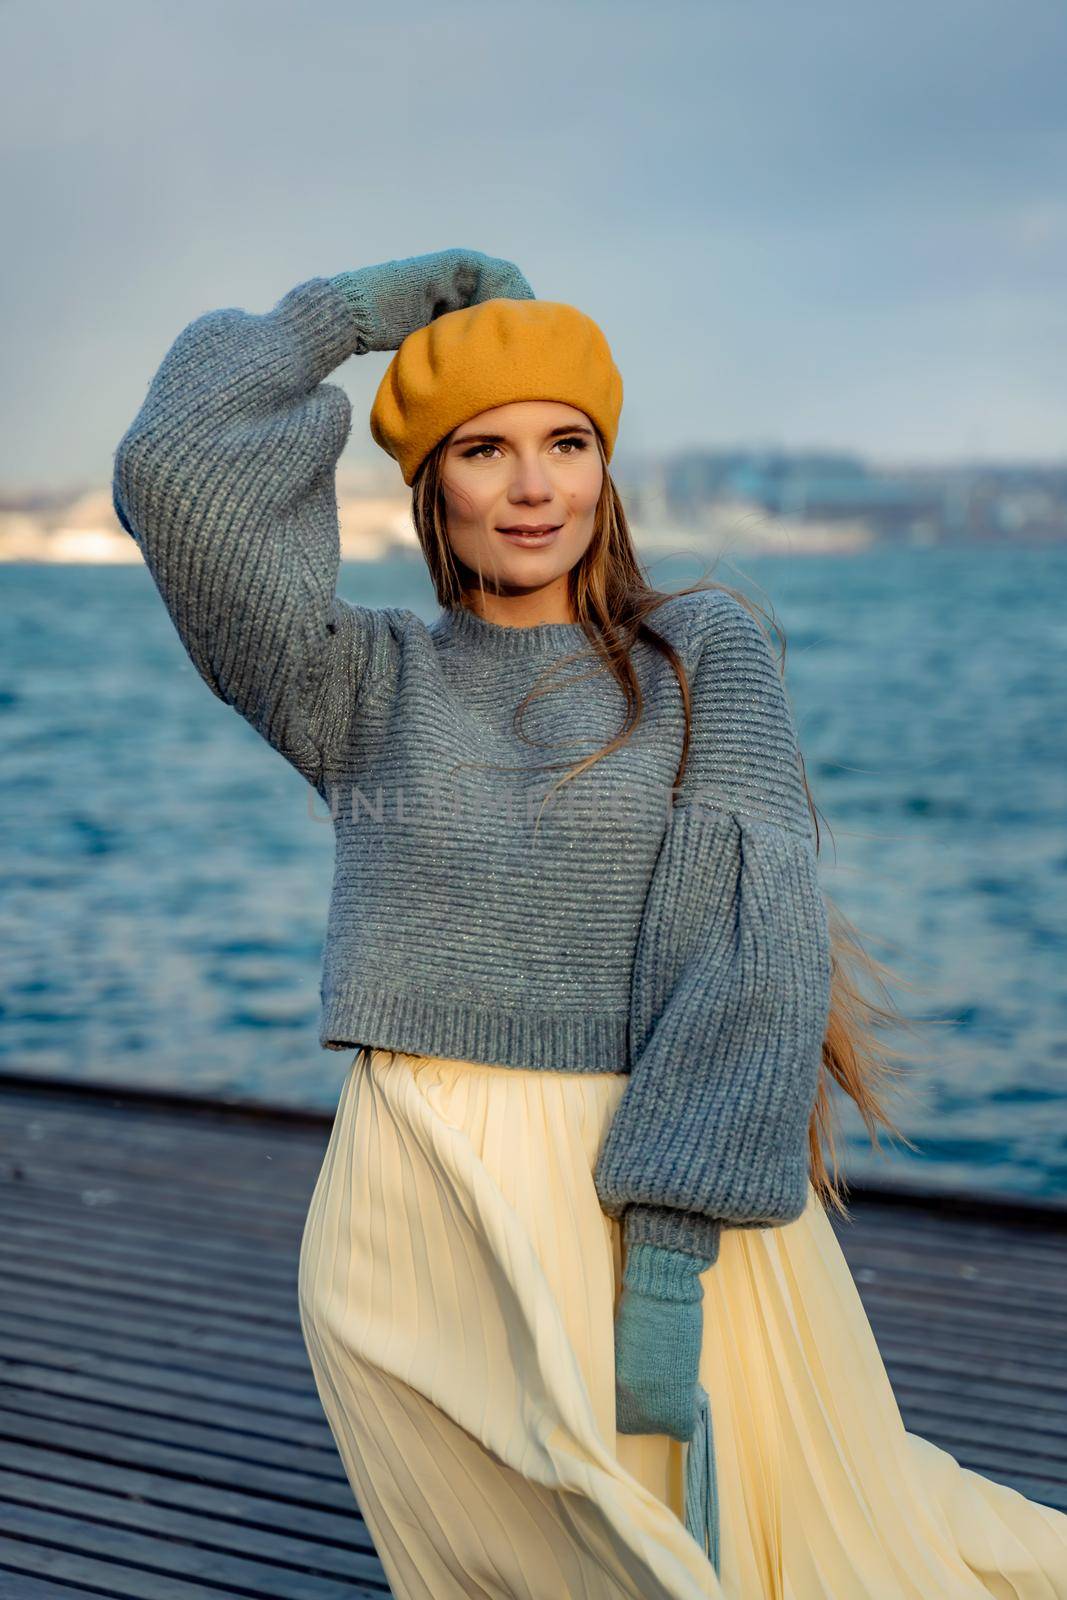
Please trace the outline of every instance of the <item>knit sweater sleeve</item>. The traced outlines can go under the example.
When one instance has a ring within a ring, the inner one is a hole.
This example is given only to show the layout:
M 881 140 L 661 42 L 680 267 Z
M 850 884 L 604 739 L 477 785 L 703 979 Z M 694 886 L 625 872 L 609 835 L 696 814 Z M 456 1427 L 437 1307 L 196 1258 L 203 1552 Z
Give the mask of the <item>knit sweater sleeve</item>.
M 235 307 L 207 312 L 185 327 L 168 350 L 139 410 L 115 451 L 112 492 L 118 521 L 137 543 L 189 657 L 214 694 L 236 710 L 318 788 L 330 749 L 343 737 L 382 614 L 341 600 L 335 593 L 340 551 L 334 472 L 352 420 L 345 390 L 321 380 L 348 355 L 365 351 L 374 313 L 371 297 L 360 300 L 358 273 L 345 291 L 335 279 L 315 278 L 294 287 L 268 312 L 256 314 Z
M 733 595 L 712 590 L 699 618 L 698 659 L 691 678 L 692 724 L 689 758 L 656 862 L 638 938 L 632 987 L 630 1076 L 598 1157 L 595 1180 L 603 1210 L 621 1219 L 627 1244 L 646 1242 L 715 1261 L 722 1227 L 779 1225 L 799 1217 L 807 1200 L 809 1120 L 814 1103 L 830 999 L 831 959 L 826 905 L 818 882 L 813 829 L 806 801 L 796 730 L 773 649 L 758 620 Z

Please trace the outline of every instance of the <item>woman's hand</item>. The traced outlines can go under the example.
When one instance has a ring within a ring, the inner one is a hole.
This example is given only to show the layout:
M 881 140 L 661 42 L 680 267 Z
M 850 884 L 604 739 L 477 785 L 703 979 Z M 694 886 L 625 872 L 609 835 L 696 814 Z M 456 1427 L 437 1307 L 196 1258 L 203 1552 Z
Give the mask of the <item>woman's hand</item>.
M 623 1287 L 615 1321 L 616 1429 L 623 1434 L 662 1433 L 686 1442 L 692 1438 L 698 1417 L 698 1374 L 703 1328 L 701 1274 L 711 1263 L 682 1252 L 642 1242 L 630 1248 L 623 1276 Z
M 409 334 L 445 313 L 495 298 L 534 299 L 534 292 L 515 264 L 472 250 L 455 248 L 386 262 L 339 274 L 332 280 L 342 288 L 357 309 L 364 313 L 366 350 L 396 350 Z

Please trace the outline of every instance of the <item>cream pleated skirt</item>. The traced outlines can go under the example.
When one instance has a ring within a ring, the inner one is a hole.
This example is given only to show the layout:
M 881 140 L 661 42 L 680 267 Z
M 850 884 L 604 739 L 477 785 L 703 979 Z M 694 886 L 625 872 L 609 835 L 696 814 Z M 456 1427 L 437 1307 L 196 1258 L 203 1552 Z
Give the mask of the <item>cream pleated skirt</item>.
M 626 1436 L 615 1431 L 613 1321 L 622 1267 L 619 1225 L 599 1208 L 592 1175 L 597 1153 L 626 1081 L 625 1076 L 525 1070 L 361 1048 L 350 1064 L 305 1226 L 299 1265 L 300 1319 L 319 1395 L 352 1489 L 397 1600 L 718 1600 L 1067 1600 L 1067 1516 L 962 1467 L 947 1452 L 904 1428 L 870 1325 L 834 1231 L 812 1188 L 805 1214 L 784 1228 L 724 1230 L 718 1262 L 706 1273 L 701 1380 L 711 1399 L 720 1525 L 720 1574 L 683 1525 L 684 1445 L 665 1436 Z

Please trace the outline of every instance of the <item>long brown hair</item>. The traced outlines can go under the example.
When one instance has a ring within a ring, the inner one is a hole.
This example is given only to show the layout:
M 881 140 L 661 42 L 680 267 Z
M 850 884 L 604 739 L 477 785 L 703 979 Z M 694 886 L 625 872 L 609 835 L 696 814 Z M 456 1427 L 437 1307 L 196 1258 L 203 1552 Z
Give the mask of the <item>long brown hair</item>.
M 816 1099 L 809 1125 L 810 1179 L 821 1201 L 845 1215 L 835 1137 L 836 1108 L 830 1087 L 834 1083 L 855 1102 L 874 1148 L 879 1149 L 879 1129 L 915 1148 L 888 1115 L 882 1095 L 918 1056 L 880 1039 L 878 1030 L 891 1026 L 915 1030 L 915 1022 L 898 1011 L 889 992 L 890 980 L 909 989 L 916 987 L 866 951 L 856 928 L 824 891 L 831 938 L 831 996 Z M 629 740 L 642 715 L 643 699 L 629 649 L 641 637 L 668 658 L 679 681 L 685 716 L 684 740 L 674 784 L 681 782 L 690 746 L 691 702 L 686 671 L 671 643 L 647 624 L 646 617 L 671 597 L 706 589 L 725 589 L 781 639 L 780 670 L 783 674 L 786 642 L 782 627 L 744 594 L 726 584 L 703 579 L 683 589 L 666 592 L 651 587 L 639 562 L 622 500 L 609 471 L 600 431 L 594 430 L 604 473 L 589 546 L 568 575 L 573 617 L 583 626 L 590 645 L 620 684 L 628 709 L 619 733 L 601 749 L 572 767 L 559 782 L 567 782 Z M 450 434 L 424 459 L 412 483 L 412 520 L 440 605 L 447 608 L 463 603 L 463 587 L 448 538 L 442 476 Z M 820 847 L 819 817 L 801 757 L 802 778 L 814 826 L 816 854 Z M 515 711 L 517 733 L 525 707 L 545 689 L 532 691 Z M 872 982 L 883 997 L 880 1002 L 863 994 L 862 981 Z

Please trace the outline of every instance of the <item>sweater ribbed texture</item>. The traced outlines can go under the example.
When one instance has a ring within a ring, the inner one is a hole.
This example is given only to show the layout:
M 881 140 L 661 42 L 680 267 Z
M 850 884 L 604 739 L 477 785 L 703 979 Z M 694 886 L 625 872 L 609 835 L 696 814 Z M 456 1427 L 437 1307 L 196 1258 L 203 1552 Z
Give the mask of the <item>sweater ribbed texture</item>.
M 645 702 L 641 725 L 626 745 L 566 784 L 535 819 L 554 780 L 617 733 L 626 701 L 577 623 L 511 629 L 455 607 L 428 624 L 407 608 L 372 609 L 340 599 L 335 465 L 352 426 L 348 396 L 324 378 L 349 355 L 389 346 L 389 329 L 370 325 L 375 300 L 346 279 L 300 283 L 264 314 L 229 308 L 201 315 L 174 340 L 114 456 L 115 513 L 139 546 L 186 650 L 204 681 L 306 778 L 333 814 L 336 856 L 322 967 L 319 1043 L 330 1050 L 369 1045 L 522 1068 L 631 1074 L 598 1161 L 595 1180 L 603 1209 L 624 1219 L 627 1237 L 715 1260 L 721 1226 L 785 1222 L 804 1209 L 808 1128 L 829 1001 L 829 940 L 791 714 L 772 649 L 753 616 L 731 596 L 715 590 L 669 599 L 649 620 L 678 650 L 691 682 L 693 722 L 687 774 L 670 803 L 682 737 L 681 695 L 669 663 L 643 640 L 632 651 Z M 549 681 L 552 689 L 529 704 L 517 737 L 512 714 L 527 692 Z
M 698 1258 L 688 1253 L 639 1243 L 628 1250 L 623 1277 L 624 1285 L 652 1298 L 668 1303 L 697 1304 L 704 1298 L 700 1276 L 712 1263 L 705 1258 Z

